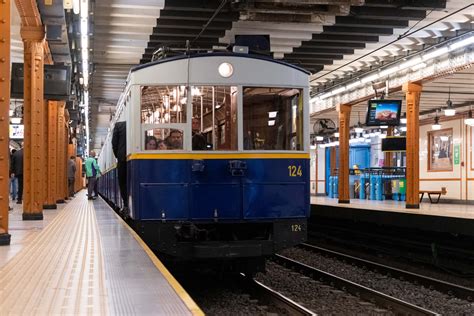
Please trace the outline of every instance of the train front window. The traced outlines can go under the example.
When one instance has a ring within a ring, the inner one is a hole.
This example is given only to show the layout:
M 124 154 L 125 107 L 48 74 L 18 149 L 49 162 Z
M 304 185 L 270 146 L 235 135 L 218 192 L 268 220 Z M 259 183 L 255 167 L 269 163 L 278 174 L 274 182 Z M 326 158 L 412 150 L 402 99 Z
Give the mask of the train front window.
M 303 96 L 302 89 L 284 88 L 245 87 L 243 91 L 243 142 L 245 150 L 303 150 Z
M 238 144 L 237 107 L 237 87 L 229 86 L 191 86 L 193 116 L 192 121 L 192 150 L 217 150 L 221 151 L 238 150 Z
M 187 89 L 182 85 L 174 85 L 172 86 L 145 86 L 141 87 L 141 122 L 144 124 L 159 124 L 182 123 L 186 123 L 186 113 Z

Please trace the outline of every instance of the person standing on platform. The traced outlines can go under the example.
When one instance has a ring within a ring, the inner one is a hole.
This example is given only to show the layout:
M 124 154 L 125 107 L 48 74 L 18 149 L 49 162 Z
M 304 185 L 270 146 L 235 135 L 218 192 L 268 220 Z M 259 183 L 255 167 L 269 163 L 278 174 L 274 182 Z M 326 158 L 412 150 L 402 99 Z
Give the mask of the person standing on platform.
M 17 199 L 18 191 L 18 181 L 16 177 L 15 176 L 11 176 L 10 181 L 10 192 L 11 198 L 13 201 Z M 12 164 L 13 156 L 17 150 L 16 149 L 12 149 L 10 157 L 10 174 L 14 173 L 13 172 L 12 168 Z
M 128 194 L 127 185 L 127 172 L 126 149 L 126 122 L 116 122 L 113 132 L 112 139 L 112 147 L 114 155 L 117 159 L 117 168 L 118 178 L 120 193 L 123 203 L 123 209 L 121 210 L 122 216 L 127 217 L 129 216 Z
M 75 180 L 76 166 L 75 157 L 73 156 L 72 155 L 68 161 L 67 171 L 68 177 L 68 187 L 69 197 L 74 197 L 74 188 Z
M 97 181 L 97 177 L 100 173 L 100 169 L 95 158 L 96 154 L 95 151 L 91 151 L 90 156 L 86 159 L 85 164 L 86 175 L 88 182 L 88 200 L 92 200 L 97 198 L 93 196 L 93 193 L 96 181 Z
M 17 179 L 18 183 L 17 205 L 22 203 L 23 191 L 23 148 L 22 148 L 17 151 L 14 154 L 12 158 L 11 171 L 11 177 L 15 177 Z

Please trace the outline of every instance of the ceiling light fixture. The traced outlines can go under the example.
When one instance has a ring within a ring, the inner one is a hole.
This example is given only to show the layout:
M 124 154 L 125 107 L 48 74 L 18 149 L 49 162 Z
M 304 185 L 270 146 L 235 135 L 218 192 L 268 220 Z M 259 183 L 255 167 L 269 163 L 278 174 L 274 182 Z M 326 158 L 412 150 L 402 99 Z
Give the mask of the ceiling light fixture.
M 448 99 L 446 103 L 447 107 L 444 111 L 446 117 L 447 116 L 454 116 L 456 114 L 456 110 L 453 108 L 452 101 L 450 99 L 450 88 L 449 86 Z
M 468 118 L 465 119 L 465 124 L 469 126 L 474 127 L 474 120 L 472 110 L 470 107 L 468 114 Z
M 432 126 L 432 130 L 440 130 L 441 128 L 441 124 L 439 124 L 439 119 L 437 115 L 437 111 L 436 110 L 436 115 L 434 120 L 434 124 Z

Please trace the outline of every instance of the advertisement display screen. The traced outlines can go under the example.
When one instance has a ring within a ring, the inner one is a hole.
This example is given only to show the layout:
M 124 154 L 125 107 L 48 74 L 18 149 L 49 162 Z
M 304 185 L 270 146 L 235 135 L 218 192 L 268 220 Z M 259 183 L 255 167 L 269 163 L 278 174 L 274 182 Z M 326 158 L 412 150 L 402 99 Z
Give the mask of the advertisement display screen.
M 9 135 L 10 139 L 23 139 L 24 137 L 24 125 L 22 124 L 10 124 L 9 129 Z
M 382 139 L 382 151 L 384 152 L 389 151 L 398 152 L 402 151 L 406 151 L 406 137 L 387 137 L 384 139 Z
M 401 100 L 368 100 L 368 108 L 366 124 L 368 126 L 384 126 L 382 125 L 391 126 L 395 126 L 399 125 L 400 120 L 401 106 Z

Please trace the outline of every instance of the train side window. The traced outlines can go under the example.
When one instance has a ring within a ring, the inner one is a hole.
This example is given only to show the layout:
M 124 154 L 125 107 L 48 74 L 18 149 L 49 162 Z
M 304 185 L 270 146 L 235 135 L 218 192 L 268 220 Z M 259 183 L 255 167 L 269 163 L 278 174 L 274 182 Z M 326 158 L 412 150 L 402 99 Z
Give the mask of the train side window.
M 183 131 L 178 129 L 164 128 L 153 128 L 155 129 L 150 129 L 145 132 L 144 142 L 143 146 L 144 150 L 183 150 Z
M 303 150 L 303 98 L 302 89 L 284 88 L 245 87 L 243 91 L 243 141 L 245 150 Z
M 208 150 L 229 151 L 238 150 L 237 104 L 237 99 L 238 91 L 237 87 L 231 86 L 191 86 L 193 119 L 192 120 L 192 150 Z
M 186 123 L 186 113 L 187 91 L 184 85 L 176 86 L 141 86 L 141 120 L 142 124 L 158 124 L 181 123 Z

